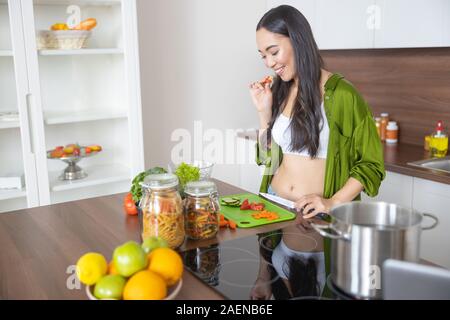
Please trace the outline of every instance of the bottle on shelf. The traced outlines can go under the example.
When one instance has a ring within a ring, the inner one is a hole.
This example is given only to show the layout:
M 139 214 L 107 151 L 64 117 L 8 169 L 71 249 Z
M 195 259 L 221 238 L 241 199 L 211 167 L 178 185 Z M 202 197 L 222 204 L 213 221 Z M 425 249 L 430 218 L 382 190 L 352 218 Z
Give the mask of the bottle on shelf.
M 389 121 L 387 126 L 386 129 L 386 143 L 391 144 L 396 144 L 398 141 L 398 126 L 396 121 Z
M 386 140 L 386 130 L 389 120 L 389 114 L 387 113 L 381 113 L 380 126 L 380 137 L 383 142 Z
M 429 146 L 431 155 L 433 157 L 445 157 L 447 153 L 448 149 L 448 135 L 444 132 L 444 128 L 443 123 L 440 119 L 437 123 L 435 131 L 431 136 L 430 142 Z
M 374 118 L 377 131 L 379 137 L 381 138 L 381 119 L 380 117 L 376 117 Z
M 429 151 L 430 151 L 429 147 L 431 136 L 432 135 L 428 135 L 424 137 L 424 150 Z

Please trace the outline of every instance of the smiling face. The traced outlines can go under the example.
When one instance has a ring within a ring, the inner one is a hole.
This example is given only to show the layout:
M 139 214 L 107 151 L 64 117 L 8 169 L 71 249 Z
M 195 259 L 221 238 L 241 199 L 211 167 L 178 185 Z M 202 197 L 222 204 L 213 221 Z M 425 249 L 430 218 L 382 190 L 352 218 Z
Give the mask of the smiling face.
M 264 28 L 260 28 L 256 33 L 256 38 L 258 50 L 259 51 L 264 62 L 267 67 L 273 69 L 278 76 L 284 81 L 289 81 L 297 78 L 297 74 L 293 48 L 290 39 L 283 35 L 271 32 Z

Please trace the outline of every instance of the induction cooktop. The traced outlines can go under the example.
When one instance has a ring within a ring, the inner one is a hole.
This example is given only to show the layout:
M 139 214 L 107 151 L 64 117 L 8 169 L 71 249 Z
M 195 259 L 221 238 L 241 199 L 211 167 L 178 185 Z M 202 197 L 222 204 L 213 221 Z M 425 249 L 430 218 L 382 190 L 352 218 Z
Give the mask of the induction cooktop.
M 259 274 L 261 254 L 265 255 L 267 261 L 271 261 L 270 257 L 272 252 L 268 245 L 269 236 L 250 236 L 242 238 L 226 241 L 220 243 L 188 250 L 181 253 L 186 268 L 205 283 L 213 288 L 225 298 L 236 300 L 247 300 L 251 299 L 251 293 Z M 268 266 L 271 275 L 271 279 L 264 282 L 259 282 L 260 286 L 270 285 L 272 296 L 270 299 L 322 299 L 323 287 L 319 290 L 309 290 L 311 283 L 316 284 L 318 278 L 325 278 L 325 273 L 321 275 L 310 270 L 304 274 L 300 274 L 296 279 L 297 283 L 291 287 L 298 287 L 293 295 L 292 290 L 288 290 L 285 283 L 270 262 Z M 321 269 L 318 266 L 316 271 Z M 295 280 L 290 279 L 290 283 Z M 321 286 L 313 286 L 317 288 Z

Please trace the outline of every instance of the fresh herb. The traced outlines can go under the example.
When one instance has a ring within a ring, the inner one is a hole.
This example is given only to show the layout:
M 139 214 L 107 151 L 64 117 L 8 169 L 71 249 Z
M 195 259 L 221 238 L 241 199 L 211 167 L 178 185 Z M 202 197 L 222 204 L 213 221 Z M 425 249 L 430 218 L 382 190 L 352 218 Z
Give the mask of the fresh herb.
M 132 184 L 131 189 L 130 191 L 133 197 L 133 202 L 137 202 L 141 199 L 142 195 L 142 188 L 140 184 L 140 183 L 144 181 L 145 177 L 151 174 L 158 174 L 167 173 L 167 172 L 164 168 L 158 167 L 154 167 L 150 169 L 140 173 L 132 180 Z
M 196 181 L 200 179 L 200 169 L 197 167 L 182 162 L 177 168 L 175 171 L 175 173 L 178 177 L 181 188 L 184 189 L 186 183 L 192 181 Z

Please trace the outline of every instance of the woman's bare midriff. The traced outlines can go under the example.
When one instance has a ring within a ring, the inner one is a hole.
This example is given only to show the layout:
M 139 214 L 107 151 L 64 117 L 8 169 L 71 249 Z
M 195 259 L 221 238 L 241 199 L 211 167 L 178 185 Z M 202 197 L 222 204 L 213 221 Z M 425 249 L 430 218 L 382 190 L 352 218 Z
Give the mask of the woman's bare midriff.
M 275 174 L 272 180 L 271 185 L 274 192 L 279 196 L 296 202 L 301 197 L 305 195 L 312 194 L 323 195 L 326 159 L 313 159 L 299 155 L 284 154 L 282 162 Z M 323 251 L 323 244 L 322 237 L 316 232 L 312 230 L 307 231 L 303 231 L 294 224 L 283 229 L 283 239 L 286 245 L 291 249 L 298 251 Z M 314 250 L 311 246 L 311 241 L 299 241 L 302 234 L 307 236 L 316 240 L 317 246 Z

